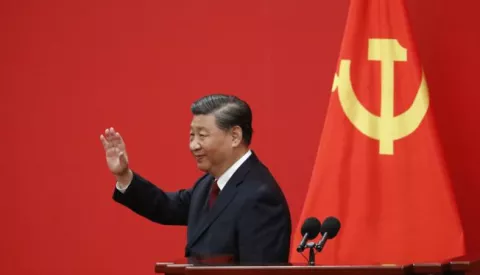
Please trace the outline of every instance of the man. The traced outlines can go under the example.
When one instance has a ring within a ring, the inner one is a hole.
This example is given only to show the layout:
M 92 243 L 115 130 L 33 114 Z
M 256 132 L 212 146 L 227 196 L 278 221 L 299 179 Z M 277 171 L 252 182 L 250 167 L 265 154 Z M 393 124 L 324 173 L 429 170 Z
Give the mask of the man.
M 269 171 L 249 148 L 252 137 L 252 113 L 247 103 L 234 96 L 224 95 L 210 95 L 197 100 L 191 107 L 193 117 L 190 129 L 190 148 L 199 169 L 206 173 L 189 189 L 172 192 L 165 192 L 129 168 L 125 144 L 120 134 L 112 128 L 106 130 L 100 137 L 105 149 L 108 167 L 115 176 L 117 181 L 113 196 L 114 200 L 135 212 L 155 222 L 165 225 L 187 225 L 187 243 L 185 251 L 185 257 L 201 257 L 230 256 L 236 264 L 284 264 L 288 262 L 290 246 L 291 226 L 289 207 L 282 191 Z

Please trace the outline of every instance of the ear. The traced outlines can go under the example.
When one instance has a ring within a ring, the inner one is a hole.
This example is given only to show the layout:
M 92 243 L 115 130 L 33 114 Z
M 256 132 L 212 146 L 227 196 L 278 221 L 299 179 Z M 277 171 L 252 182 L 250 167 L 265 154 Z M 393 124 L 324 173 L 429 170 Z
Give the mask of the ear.
M 232 147 L 237 147 L 241 144 L 243 137 L 243 133 L 241 127 L 237 126 L 235 126 L 231 128 L 232 142 Z

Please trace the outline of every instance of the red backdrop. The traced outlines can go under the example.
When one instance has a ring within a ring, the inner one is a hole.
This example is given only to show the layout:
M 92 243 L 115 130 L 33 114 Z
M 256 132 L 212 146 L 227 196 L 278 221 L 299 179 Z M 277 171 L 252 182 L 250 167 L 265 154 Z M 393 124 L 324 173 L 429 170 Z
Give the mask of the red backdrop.
M 348 0 L 322 1 L 229 1 L 4 1 L 0 3 L 1 59 L 0 92 L 2 178 L 0 206 L 2 221 L 0 228 L 0 274 L 152 274 L 155 261 L 174 259 L 182 256 L 186 231 L 180 227 L 165 227 L 149 222 L 111 200 L 114 182 L 105 165 L 103 150 L 98 138 L 106 126 L 115 126 L 126 140 L 133 168 L 166 190 L 190 187 L 199 174 L 188 151 L 189 106 L 192 101 L 202 95 L 214 92 L 234 93 L 249 101 L 254 111 L 254 149 L 275 174 L 288 197 L 295 227 L 302 206 L 320 137 L 348 7 Z M 480 251 L 479 224 L 475 220 L 480 192 L 475 171 L 478 165 L 480 149 L 477 136 L 480 120 L 477 112 L 479 101 L 477 76 L 480 44 L 478 8 L 475 1 L 412 0 L 407 2 L 414 34 L 426 73 L 443 146 L 455 188 L 467 237 L 469 251 Z

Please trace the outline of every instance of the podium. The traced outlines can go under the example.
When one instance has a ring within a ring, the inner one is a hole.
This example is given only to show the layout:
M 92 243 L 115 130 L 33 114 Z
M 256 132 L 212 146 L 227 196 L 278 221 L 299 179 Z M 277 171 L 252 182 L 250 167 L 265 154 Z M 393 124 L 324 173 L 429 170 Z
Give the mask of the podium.
M 326 275 L 480 275 L 480 258 L 473 258 L 466 256 L 439 263 L 423 263 L 404 265 L 356 265 L 334 266 L 309 266 L 305 264 L 295 264 L 272 266 L 247 266 L 243 265 L 239 266 L 222 264 L 218 265 L 210 263 L 206 264 L 196 264 L 188 263 L 188 260 L 184 260 L 172 262 L 158 262 L 155 266 L 155 273 L 169 275 L 175 274 L 196 275 L 243 275 L 247 274 L 252 275 Z
M 325 275 L 407 275 L 411 275 L 410 271 L 401 266 L 307 266 L 294 265 L 290 266 L 244 266 L 216 267 L 194 266 L 185 268 L 185 274 L 194 275 L 205 275 L 209 274 L 216 275 L 224 274 L 237 275 L 243 274 L 262 275 L 303 275 L 307 274 L 312 275 L 318 274 Z

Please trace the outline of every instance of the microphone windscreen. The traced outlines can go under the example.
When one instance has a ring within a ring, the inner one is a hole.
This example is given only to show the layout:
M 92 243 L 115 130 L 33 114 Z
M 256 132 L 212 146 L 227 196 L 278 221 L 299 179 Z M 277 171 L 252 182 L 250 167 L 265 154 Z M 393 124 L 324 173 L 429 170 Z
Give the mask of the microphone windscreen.
M 321 227 L 321 231 L 322 235 L 328 232 L 327 238 L 330 239 L 334 238 L 338 233 L 340 229 L 341 225 L 339 220 L 337 218 L 333 217 L 327 217 Z
M 301 233 L 303 237 L 306 233 L 308 233 L 308 237 L 306 238 L 310 239 L 308 240 L 316 238 L 320 232 L 321 228 L 321 224 L 319 220 L 317 218 L 313 217 L 310 217 L 306 219 L 301 228 Z

